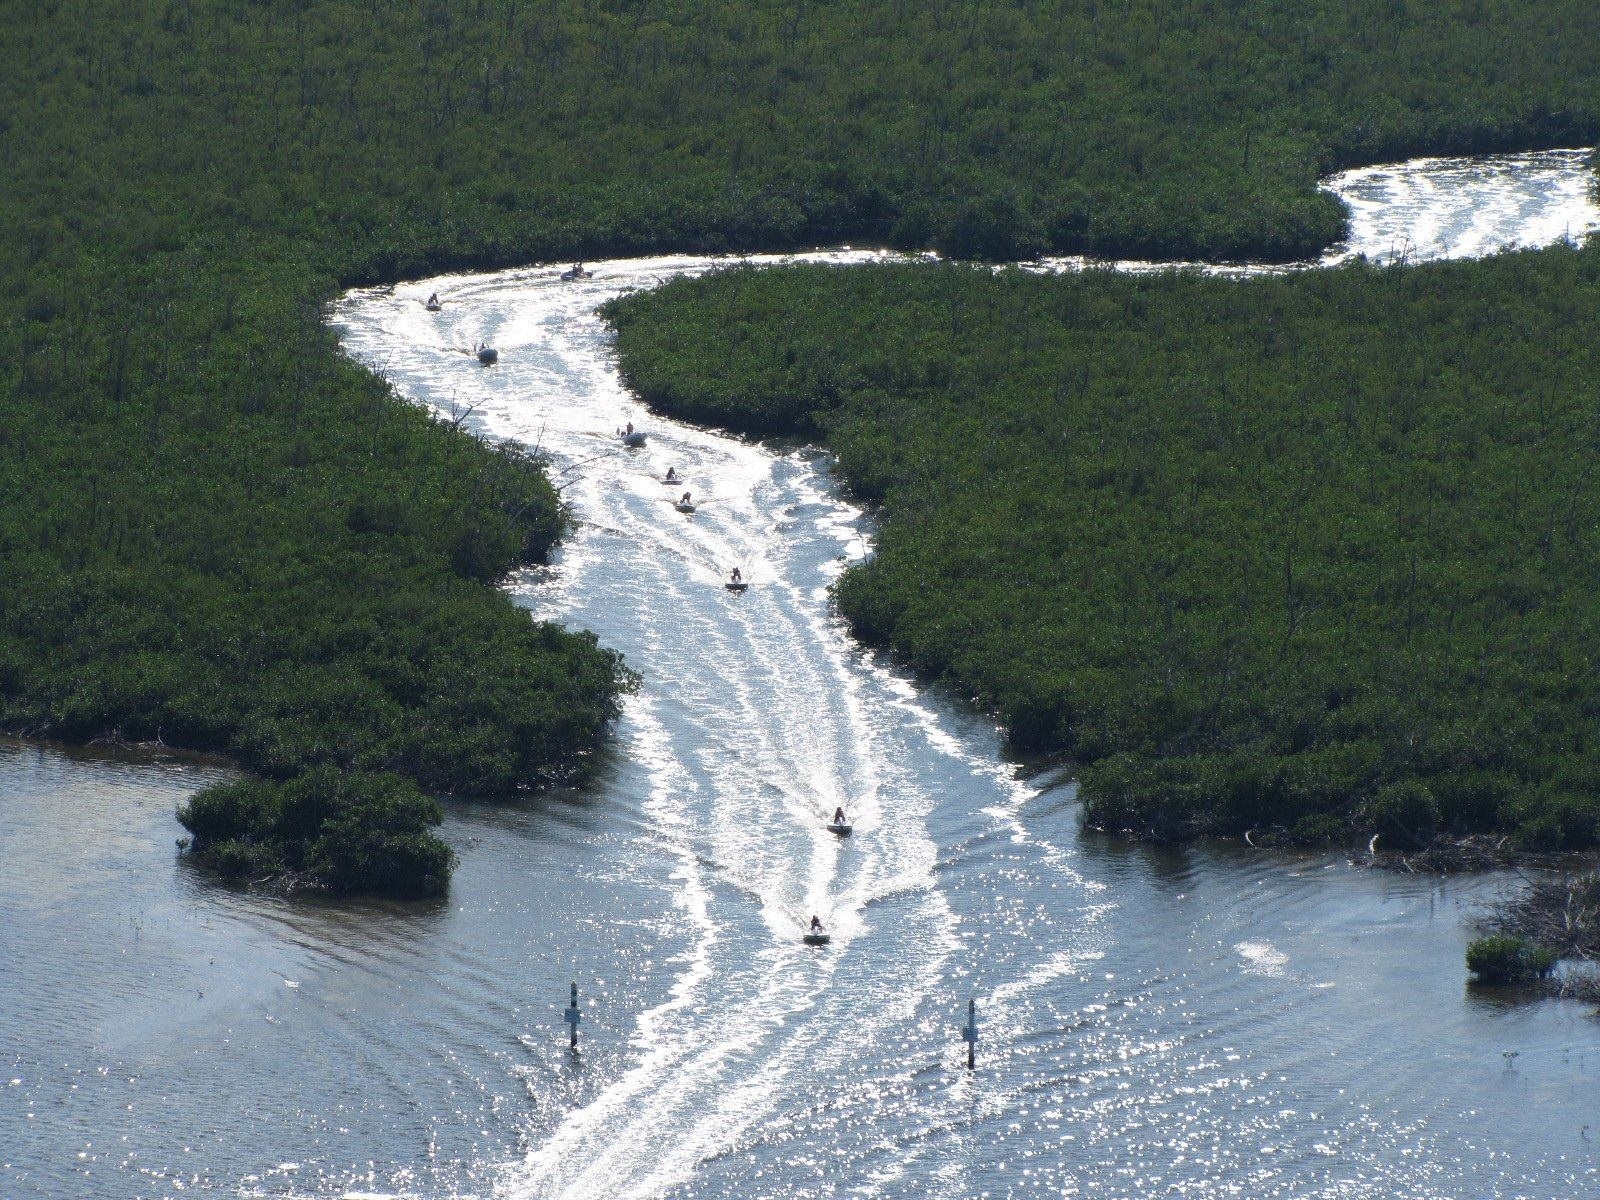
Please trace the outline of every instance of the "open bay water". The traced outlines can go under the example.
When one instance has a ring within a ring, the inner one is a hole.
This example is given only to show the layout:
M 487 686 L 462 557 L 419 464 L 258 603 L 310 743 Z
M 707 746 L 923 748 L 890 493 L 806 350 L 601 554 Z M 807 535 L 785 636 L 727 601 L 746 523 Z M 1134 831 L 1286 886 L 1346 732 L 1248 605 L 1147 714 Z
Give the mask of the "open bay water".
M 349 294 L 334 316 L 348 351 L 417 401 L 549 454 L 579 524 L 552 562 L 507 585 L 533 614 L 593 630 L 646 677 L 592 788 L 494 803 L 449 801 L 444 832 L 463 860 L 448 899 L 432 904 L 324 904 L 217 886 L 175 854 L 173 808 L 217 768 L 0 747 L 0 1196 L 541 1197 L 1565 1197 L 1600 1193 L 1600 1024 L 1572 1002 L 1519 1003 L 1466 989 L 1461 961 L 1472 913 L 1509 884 L 1497 875 L 1442 879 L 1353 871 L 1342 858 L 1258 854 L 1225 844 L 1153 849 L 1080 833 L 1070 782 L 1020 773 L 990 721 L 850 642 L 827 603 L 827 585 L 870 548 L 871 522 L 837 495 L 826 456 L 802 445 L 762 445 L 650 416 L 621 385 L 598 302 L 727 260 L 667 257 L 592 265 L 594 279 L 564 283 L 553 268 L 448 277 Z M 1351 243 L 1332 255 L 1415 261 L 1574 237 L 1597 225 L 1586 155 L 1559 153 L 1366 169 L 1329 181 L 1353 208 Z M 968 1075 L 958 1031 L 968 996 L 980 1001 L 979 1071 Z M 581 1056 L 570 1056 L 559 1012 L 575 979 L 585 1012 Z M 820 828 L 837 803 L 849 809 L 856 833 L 840 842 Z M 812 912 L 834 930 L 826 950 L 798 942 Z M 648 433 L 645 447 L 623 451 L 613 435 L 628 420 Z M 489 370 L 464 351 L 484 339 L 502 354 Z M 740 597 L 720 587 L 735 564 L 753 585 Z M 874 255 L 833 251 L 804 258 L 852 263 Z M 700 507 L 686 516 L 669 503 L 686 489 Z

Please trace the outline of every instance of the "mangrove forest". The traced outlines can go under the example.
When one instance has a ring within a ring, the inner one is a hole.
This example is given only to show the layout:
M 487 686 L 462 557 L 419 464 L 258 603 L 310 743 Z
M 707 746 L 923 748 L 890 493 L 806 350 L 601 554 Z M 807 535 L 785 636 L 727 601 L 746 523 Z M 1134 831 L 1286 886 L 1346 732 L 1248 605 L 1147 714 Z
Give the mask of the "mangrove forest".
M 625 298 L 610 305 L 629 382 L 665 411 L 734 428 L 824 437 L 848 486 L 881 506 L 874 556 L 842 577 L 836 599 L 856 633 L 992 706 L 1021 747 L 1076 759 L 1089 822 L 1156 838 L 1274 830 L 1301 842 L 1375 833 L 1402 847 L 1441 832 L 1509 831 L 1527 849 L 1587 848 L 1600 838 L 1593 662 L 1600 617 L 1593 581 L 1600 572 L 1600 358 L 1600 247 L 1509 254 L 1478 262 L 1378 269 L 1364 266 L 1245 280 L 1091 271 L 1054 277 L 947 265 L 732 270 Z
M 341 356 L 323 318 L 339 288 L 450 270 L 645 251 L 774 249 L 857 240 L 994 260 L 1048 251 L 1284 260 L 1311 256 L 1340 238 L 1343 213 L 1315 182 L 1334 168 L 1413 154 L 1583 145 L 1600 133 L 1600 48 L 1581 0 L 932 0 L 712 0 L 294 0 L 48 0 L 15 8 L 0 27 L 0 260 L 8 301 L 0 342 L 0 727 L 32 735 L 220 750 L 256 776 L 188 807 L 197 848 L 232 870 L 289 872 L 330 887 L 437 891 L 449 874 L 429 793 L 501 791 L 582 777 L 632 677 L 591 635 L 533 622 L 493 586 L 508 569 L 545 556 L 566 519 L 539 460 L 417 411 Z M 1594 298 L 1592 256 L 1568 252 L 1399 276 L 1364 272 L 1235 286 L 1186 278 L 1041 280 L 947 269 L 722 277 L 618 309 L 631 376 L 663 404 L 700 419 L 826 435 L 853 485 L 886 505 L 881 557 L 840 588 L 851 622 L 999 708 L 1020 741 L 1080 755 L 1093 820 L 1166 832 L 1281 824 L 1309 835 L 1347 817 L 1413 834 L 1433 824 L 1508 827 L 1533 844 L 1582 844 L 1595 838 L 1595 785 L 1586 762 L 1591 417 L 1584 375 Z M 345 854 L 359 812 L 392 830 Z M 663 349 L 676 336 L 698 344 L 698 363 Z

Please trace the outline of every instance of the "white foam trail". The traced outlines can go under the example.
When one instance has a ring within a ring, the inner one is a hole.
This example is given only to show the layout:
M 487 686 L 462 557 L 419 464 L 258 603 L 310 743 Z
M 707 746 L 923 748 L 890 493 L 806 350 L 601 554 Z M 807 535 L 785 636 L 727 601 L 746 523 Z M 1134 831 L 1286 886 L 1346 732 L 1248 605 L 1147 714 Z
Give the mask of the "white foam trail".
M 650 772 L 650 842 L 678 858 L 690 944 L 678 983 L 664 1003 L 636 1018 L 636 1059 L 594 1101 L 568 1116 L 502 1183 L 507 1196 L 656 1195 L 778 1114 L 791 1077 L 847 1068 L 848 1053 L 826 1031 L 849 1018 L 859 1039 L 885 1036 L 937 979 L 954 945 L 948 907 L 929 882 L 937 851 L 922 820 L 934 800 L 880 765 L 875 715 L 850 648 L 819 598 L 820 578 L 793 552 L 794 538 L 829 537 L 843 552 L 861 514 L 831 500 L 814 466 L 702 432 L 650 419 L 651 446 L 637 455 L 615 455 L 561 477 L 583 525 L 562 554 L 555 587 L 532 595 L 540 616 L 557 617 L 579 610 L 602 573 L 625 620 L 620 640 L 653 687 L 629 703 L 622 732 L 631 757 Z M 549 451 L 559 470 L 609 448 L 604 435 L 627 419 L 645 427 L 648 417 L 618 385 L 594 304 L 624 286 L 711 268 L 709 259 L 595 265 L 606 286 L 558 287 L 536 272 L 447 279 L 351 296 L 342 313 L 347 348 L 367 362 L 387 366 L 398 387 L 448 413 L 470 404 L 475 428 Z M 877 973 L 895 1001 L 843 1016 L 829 983 L 854 941 L 870 931 L 865 909 L 895 894 L 916 895 L 914 947 Z M 672 622 L 733 563 L 742 564 L 758 587 L 688 639 Z M 688 521 L 661 502 L 661 484 L 632 465 L 671 460 L 706 504 Z M 836 937 L 828 955 L 802 953 L 795 934 L 810 911 L 825 911 Z M 835 803 L 851 806 L 857 825 L 848 854 L 819 825 Z M 483 339 L 501 349 L 500 366 L 483 372 L 452 349 Z M 433 289 L 448 297 L 444 315 L 423 314 L 414 301 Z M 867 261 L 878 254 L 807 255 L 817 262 Z M 731 903 L 737 934 L 717 913 Z M 754 907 L 755 927 L 737 915 L 740 907 Z
M 926 1067 L 892 1049 L 928 1035 L 928 1012 L 954 1012 L 951 975 L 979 940 L 988 951 L 982 1014 L 988 1053 L 1019 1056 L 1040 996 L 1106 954 L 1104 885 L 1083 875 L 1072 851 L 1052 842 L 1024 814 L 1040 791 L 942 717 L 911 682 L 849 644 L 825 602 L 827 583 L 871 547 L 861 510 L 840 501 L 817 464 L 651 416 L 619 383 L 609 337 L 593 310 L 607 296 L 737 261 L 859 263 L 896 257 L 872 251 L 733 259 L 675 256 L 594 264 L 594 280 L 562 285 L 550 269 L 453 276 L 349 294 L 337 315 L 350 353 L 390 376 L 400 391 L 449 415 L 471 405 L 474 429 L 546 451 L 581 524 L 537 588 L 513 589 L 538 617 L 605 625 L 601 635 L 646 673 L 647 692 L 627 703 L 621 738 L 650 781 L 640 853 L 670 854 L 682 884 L 680 972 L 668 996 L 635 1018 L 632 1056 L 592 1100 L 536 1134 L 536 1150 L 507 1168 L 496 1191 L 504 1197 L 657 1197 L 689 1182 L 712 1162 L 790 1130 L 818 1090 L 839 1089 L 865 1061 L 882 1072 L 855 1101 L 870 1117 L 884 1103 L 920 1134 L 876 1142 L 851 1187 L 864 1196 L 925 1185 L 933 1195 L 970 1195 L 974 1186 L 960 1132 L 974 1111 L 993 1114 L 1025 1102 L 1031 1083 L 926 1082 Z M 1351 240 L 1324 261 L 1488 254 L 1510 220 L 1527 246 L 1600 229 L 1583 151 L 1464 163 L 1422 162 L 1346 173 L 1326 185 L 1351 206 Z M 993 912 L 964 929 L 938 877 L 941 848 L 928 829 L 942 798 L 927 765 L 939 761 L 986 793 L 965 824 L 971 838 L 1005 847 L 1008 870 L 1080 897 L 1075 928 L 1035 934 L 1025 917 Z M 658 475 L 675 464 L 704 506 L 689 520 L 672 511 Z M 795 936 L 810 911 L 825 912 L 836 938 L 826 954 L 804 952 Z M 846 848 L 818 828 L 835 803 L 849 807 L 857 831 Z M 736 601 L 717 590 L 723 571 L 739 563 L 756 585 Z M 645 450 L 621 452 L 610 434 L 628 420 L 650 432 Z M 482 371 L 462 352 L 481 339 L 500 347 L 500 366 Z M 1254 969 L 1282 970 L 1282 964 L 1242 942 L 1238 951 Z M 1104 1051 L 1112 1062 L 1158 1051 L 1152 1042 Z M 444 313 L 426 314 L 419 301 L 432 290 L 447 298 Z M 1037 269 L 1078 269 L 1081 260 L 1051 260 Z M 1122 270 L 1164 269 L 1171 264 L 1121 263 Z

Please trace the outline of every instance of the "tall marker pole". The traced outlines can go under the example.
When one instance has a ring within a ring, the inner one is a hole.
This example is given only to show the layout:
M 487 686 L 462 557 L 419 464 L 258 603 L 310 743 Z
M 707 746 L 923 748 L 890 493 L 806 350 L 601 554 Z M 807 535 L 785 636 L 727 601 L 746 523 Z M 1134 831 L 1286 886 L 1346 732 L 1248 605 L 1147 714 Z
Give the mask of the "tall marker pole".
M 570 1047 L 573 1052 L 578 1051 L 578 1029 L 581 1019 L 581 1015 L 579 1010 L 577 985 L 575 981 L 571 985 L 571 1002 L 569 1007 L 563 1011 L 563 1019 L 570 1025 Z
M 975 1053 L 978 1035 L 975 999 L 969 999 L 967 1023 L 962 1030 L 962 1036 L 967 1045 L 967 1066 L 969 1070 L 975 1069 Z

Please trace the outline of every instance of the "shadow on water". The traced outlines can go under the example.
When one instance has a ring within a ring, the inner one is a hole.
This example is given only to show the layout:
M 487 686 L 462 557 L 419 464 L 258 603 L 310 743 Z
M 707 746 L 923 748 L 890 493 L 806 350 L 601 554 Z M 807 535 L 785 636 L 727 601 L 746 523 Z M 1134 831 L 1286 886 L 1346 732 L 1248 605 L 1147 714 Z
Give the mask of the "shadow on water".
M 1097 866 L 1106 877 L 1123 878 L 1135 876 L 1145 878 L 1174 894 L 1185 894 L 1193 890 L 1201 848 L 1187 844 L 1151 844 L 1113 835 L 1086 831 L 1080 836 L 1079 851 Z
M 1530 1004 L 1548 1000 L 1548 995 L 1537 987 L 1524 985 L 1489 985 L 1470 978 L 1464 982 L 1464 994 L 1469 1005 L 1490 1016 L 1496 1016 L 1518 1012 Z
M 226 756 L 151 743 L 137 744 L 107 743 L 73 744 L 38 738 L 25 738 L 0 733 L 0 759 L 11 753 L 26 753 L 38 756 L 53 755 L 70 762 L 130 766 L 170 765 L 211 769 L 221 772 L 233 771 L 235 765 Z
M 449 911 L 449 897 L 409 898 L 333 895 L 309 889 L 283 888 L 271 880 L 252 881 L 223 877 L 190 854 L 175 853 L 176 884 L 197 899 L 203 895 L 215 902 L 233 901 L 233 906 L 275 910 L 288 923 L 327 929 L 332 937 L 342 930 L 358 934 L 375 922 L 393 925 L 413 925 L 423 929 Z
M 502 831 L 549 832 L 558 835 L 563 830 L 586 833 L 604 829 L 610 816 L 606 813 L 606 781 L 611 765 L 608 761 L 596 765 L 593 781 L 581 786 L 566 786 L 517 792 L 498 796 L 442 797 L 441 804 L 446 814 L 446 834 L 471 834 L 474 830 L 493 829 Z

